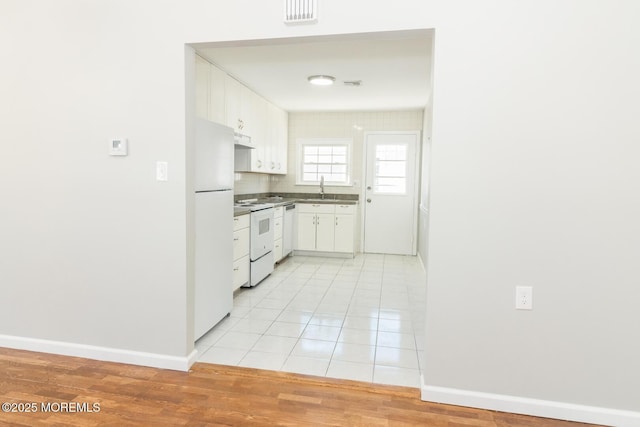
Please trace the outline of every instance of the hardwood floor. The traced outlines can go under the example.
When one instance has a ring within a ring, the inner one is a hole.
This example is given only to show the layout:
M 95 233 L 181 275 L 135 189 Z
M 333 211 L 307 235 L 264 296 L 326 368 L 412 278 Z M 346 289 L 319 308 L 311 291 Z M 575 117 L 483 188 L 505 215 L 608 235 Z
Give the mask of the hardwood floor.
M 0 415 L 0 426 L 207 426 L 217 425 L 240 426 L 246 425 L 317 426 L 470 426 L 575 427 L 583 424 L 423 402 L 419 398 L 419 389 L 356 382 L 245 368 L 196 363 L 189 373 L 165 370 L 24 351 L 0 348 L 0 401 L 3 405 Z M 8 409 L 24 412 L 4 412 Z

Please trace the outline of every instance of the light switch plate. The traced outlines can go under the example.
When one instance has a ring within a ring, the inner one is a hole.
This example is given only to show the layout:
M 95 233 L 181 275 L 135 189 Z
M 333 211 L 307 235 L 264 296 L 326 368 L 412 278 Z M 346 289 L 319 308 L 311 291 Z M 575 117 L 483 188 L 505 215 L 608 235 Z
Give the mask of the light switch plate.
M 109 154 L 112 156 L 126 156 L 128 153 L 128 142 L 126 138 L 114 138 L 109 141 Z
M 158 161 L 156 164 L 156 177 L 157 181 L 168 181 L 168 163 L 164 161 Z

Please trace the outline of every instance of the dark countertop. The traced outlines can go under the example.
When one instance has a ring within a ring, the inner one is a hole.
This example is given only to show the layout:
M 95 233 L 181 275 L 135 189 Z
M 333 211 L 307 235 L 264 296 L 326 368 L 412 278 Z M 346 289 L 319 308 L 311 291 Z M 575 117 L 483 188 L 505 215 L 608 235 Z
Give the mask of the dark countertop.
M 265 203 L 273 203 L 275 207 L 283 206 L 295 203 L 324 204 L 333 204 L 354 205 L 358 203 L 357 199 L 338 198 L 334 195 L 328 196 L 323 199 L 318 197 L 316 194 L 312 197 L 281 197 L 277 196 L 273 197 L 259 198 L 258 201 Z
M 355 200 L 333 199 L 297 199 L 296 203 L 319 204 L 330 204 L 351 205 L 356 205 L 359 201 Z
M 261 203 L 273 203 L 275 208 L 296 203 L 321 204 L 330 204 L 353 205 L 358 204 L 358 195 L 340 194 L 327 194 L 324 199 L 320 198 L 318 194 L 310 193 L 287 193 L 282 196 L 269 195 L 267 192 L 262 194 L 240 195 L 235 199 L 247 199 L 252 198 Z M 250 213 L 250 209 L 245 207 L 234 207 L 234 216 L 246 215 Z

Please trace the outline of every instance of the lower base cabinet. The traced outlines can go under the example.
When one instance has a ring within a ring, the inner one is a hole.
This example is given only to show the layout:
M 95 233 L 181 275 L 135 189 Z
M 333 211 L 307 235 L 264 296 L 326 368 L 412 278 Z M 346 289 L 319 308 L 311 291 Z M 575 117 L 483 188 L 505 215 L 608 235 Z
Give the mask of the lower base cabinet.
M 237 260 L 233 264 L 233 289 L 235 290 L 239 288 L 248 282 L 250 277 L 250 261 L 248 255 Z
M 250 261 L 249 257 L 250 245 L 250 215 L 234 216 L 234 220 L 233 263 L 233 289 L 235 290 L 248 282 L 250 277 Z
M 321 204 L 298 203 L 296 207 L 297 213 L 297 235 L 296 250 L 328 252 L 353 253 L 355 245 L 355 220 L 355 205 Z

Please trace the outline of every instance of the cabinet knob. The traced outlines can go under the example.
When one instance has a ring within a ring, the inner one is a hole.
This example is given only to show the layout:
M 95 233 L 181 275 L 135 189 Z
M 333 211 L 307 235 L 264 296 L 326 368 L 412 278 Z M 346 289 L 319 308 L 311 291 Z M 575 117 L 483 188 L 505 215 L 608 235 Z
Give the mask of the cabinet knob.
M 367 201 L 367 203 L 371 203 L 371 199 L 369 198 L 365 201 Z
M 371 190 L 371 186 L 367 186 L 367 190 Z
M 239 271 L 239 267 L 237 267 L 232 270 L 234 271 Z
M 232 240 L 237 241 L 239 240 L 239 237 L 237 237 Z

